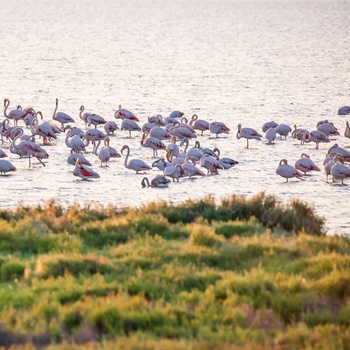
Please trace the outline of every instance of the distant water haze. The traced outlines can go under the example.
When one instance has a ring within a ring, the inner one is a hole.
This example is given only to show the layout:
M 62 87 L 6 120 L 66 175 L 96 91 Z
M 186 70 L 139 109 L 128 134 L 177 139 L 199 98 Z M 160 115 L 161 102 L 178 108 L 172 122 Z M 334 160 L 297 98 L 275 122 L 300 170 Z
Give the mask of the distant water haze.
M 45 120 L 51 119 L 55 106 L 55 98 L 59 99 L 58 110 L 67 113 L 75 119 L 75 125 L 84 129 L 84 122 L 78 118 L 80 106 L 120 125 L 121 121 L 113 118 L 119 104 L 139 117 L 141 127 L 148 117 L 160 114 L 165 118 L 174 110 L 181 110 L 189 120 L 195 112 L 200 119 L 223 122 L 231 129 L 230 133 L 217 138 L 207 131 L 197 138 L 203 147 L 219 148 L 222 156 L 234 158 L 240 163 L 228 171 L 219 171 L 219 175 L 195 179 L 180 179 L 179 183 L 171 183 L 167 189 L 141 188 L 142 176 L 124 167 L 125 156 L 111 160 L 108 168 L 100 166 L 100 161 L 91 153 L 85 154 L 101 178 L 90 183 L 73 177 L 73 166 L 66 163 L 70 151 L 65 145 L 65 134 L 59 135 L 53 146 L 43 146 L 50 156 L 45 167 L 35 161 L 29 170 L 27 160 L 10 153 L 8 143 L 1 147 L 17 169 L 16 173 L 1 178 L 0 195 L 0 208 L 11 208 L 19 204 L 37 204 L 53 198 L 65 205 L 95 201 L 103 205 L 136 206 L 161 199 L 177 203 L 210 195 L 217 199 L 234 194 L 252 196 L 263 190 L 284 201 L 299 198 L 315 206 L 317 213 L 326 217 L 326 228 L 330 234 L 350 232 L 349 204 L 350 187 L 327 183 L 322 163 L 329 148 L 335 143 L 350 150 L 350 140 L 344 137 L 345 125 L 350 116 L 340 116 L 336 113 L 341 106 L 350 105 L 350 64 L 349 60 L 350 34 L 349 18 L 350 2 L 334 0 L 307 1 L 183 0 L 162 1 L 158 0 L 108 0 L 74 1 L 21 0 L 10 2 L 2 1 L 0 68 L 0 99 L 10 99 L 10 110 L 19 105 L 42 111 Z M 268 120 L 314 131 L 318 121 L 327 119 L 335 124 L 341 134 L 316 150 L 314 143 L 302 145 L 289 134 L 285 140 L 277 137 L 274 145 L 268 145 L 261 127 Z M 305 181 L 291 179 L 288 183 L 274 172 L 284 157 L 292 166 L 299 158 L 305 152 L 323 170 L 304 177 Z M 130 140 L 126 131 L 117 130 L 109 145 L 119 150 L 128 143 L 131 158 L 140 158 L 150 165 L 154 161 L 151 150 L 140 147 L 141 133 L 135 132 Z M 250 148 L 246 149 L 246 139 L 236 139 L 237 126 L 256 128 L 263 136 L 263 141 L 250 140 Z M 156 167 L 146 174 L 150 179 L 161 173 Z

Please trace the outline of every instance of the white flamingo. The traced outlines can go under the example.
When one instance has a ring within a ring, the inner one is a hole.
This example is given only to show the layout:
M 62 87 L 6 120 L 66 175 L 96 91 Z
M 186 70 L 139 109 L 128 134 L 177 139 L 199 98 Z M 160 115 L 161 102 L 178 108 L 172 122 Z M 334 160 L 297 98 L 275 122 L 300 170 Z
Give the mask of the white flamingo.
M 141 129 L 140 127 L 134 120 L 130 119 L 123 119 L 121 125 L 121 130 L 125 130 L 129 131 L 129 136 L 131 139 L 131 132 L 134 131 L 141 131 Z
M 171 165 L 167 167 L 163 170 L 164 176 L 171 177 L 173 180 L 174 183 L 175 179 L 179 182 L 179 178 L 183 176 L 184 175 L 184 171 L 181 165 L 179 164 L 175 164 L 177 165 Z
M 92 114 L 88 112 L 84 112 L 85 110 L 85 109 L 84 105 L 81 105 L 80 110 L 79 116 L 81 120 L 83 120 L 85 124 L 85 128 L 87 129 L 88 121 L 88 117 Z
M 115 131 L 119 129 L 117 125 L 114 121 L 107 121 L 104 126 L 104 128 L 105 132 L 109 135 L 113 135 Z
M 200 161 L 201 162 L 201 166 L 207 169 L 207 174 L 217 174 L 219 169 L 224 169 L 224 168 L 222 164 L 220 164 L 219 160 L 218 160 L 212 156 L 206 154 L 204 155 L 203 155 Z
M 322 132 L 326 134 L 328 136 L 339 136 L 340 134 L 336 127 L 331 123 L 330 123 L 327 121 L 323 122 L 325 123 L 320 124 L 317 128 L 317 130 Z
M 141 139 L 140 144 L 142 147 L 151 148 L 153 151 L 153 157 L 157 157 L 158 155 L 158 150 L 166 149 L 166 145 L 159 139 L 155 137 L 148 137 L 148 133 L 146 132 L 144 132 Z
M 306 133 L 303 131 L 299 132 L 298 135 L 301 135 L 303 142 L 306 143 L 315 142 L 316 144 L 316 148 L 318 151 L 319 147 L 319 143 L 326 143 L 330 142 L 330 141 L 327 135 L 322 132 L 317 130 L 314 130 L 310 132 L 309 137 L 310 138 L 306 139 Z
M 74 135 L 73 137 L 73 129 L 71 128 L 65 128 L 69 130 L 66 136 L 65 141 L 66 146 L 72 149 L 74 149 L 79 153 L 83 151 L 86 151 L 86 148 L 81 136 L 79 135 Z
M 350 138 L 350 130 L 349 123 L 350 122 L 346 121 L 346 126 L 345 130 L 344 135 L 346 138 Z
M 132 120 L 136 122 L 138 122 L 140 121 L 138 117 L 137 117 L 130 111 L 126 109 L 121 108 L 121 104 L 120 106 L 119 104 L 117 112 L 116 110 L 114 116 L 117 119 L 127 119 Z
M 104 147 L 103 147 L 98 151 L 99 146 L 101 142 L 101 140 L 99 140 L 94 152 L 98 157 L 101 163 L 101 168 L 103 165 L 104 162 L 106 167 L 108 166 L 108 161 L 109 161 L 111 157 L 110 154 L 109 147 L 108 143 L 109 139 L 107 136 L 104 140 Z
M 149 135 L 150 137 L 154 137 L 160 140 L 164 140 L 171 139 L 172 135 L 165 129 L 164 128 L 159 126 L 156 126 L 150 129 Z
M 182 168 L 185 174 L 189 176 L 191 178 L 194 176 L 205 176 L 205 174 L 203 171 L 196 167 L 196 162 L 194 159 L 194 158 L 188 156 L 185 158 L 185 162 L 182 164 Z
M 292 130 L 290 126 L 285 124 L 279 124 L 275 129 L 277 134 L 281 135 L 280 136 L 281 139 L 283 135 L 286 140 L 287 135 L 292 131 Z
M 276 143 L 274 142 L 276 138 L 276 129 L 271 127 L 266 130 L 265 136 L 268 142 L 266 143 L 269 145 Z
M 103 117 L 96 114 L 92 114 L 87 118 L 88 124 L 88 128 L 90 125 L 94 125 L 96 129 L 98 125 L 101 125 L 106 124 L 106 120 Z
M 344 184 L 344 179 L 350 177 L 350 168 L 344 164 L 343 165 L 343 160 L 340 156 L 334 158 L 334 160 L 335 164 L 331 167 L 330 172 L 331 175 L 336 179 L 340 179 L 343 186 Z
M 138 159 L 133 159 L 128 162 L 128 158 L 130 153 L 130 149 L 128 145 L 124 145 L 121 150 L 121 154 L 123 154 L 123 151 L 126 150 L 127 152 L 125 159 L 125 164 L 124 162 L 125 168 L 134 170 L 137 174 L 141 171 L 145 171 L 153 169 L 142 160 Z
M 278 125 L 279 124 L 273 121 L 271 121 L 269 122 L 264 123 L 262 127 L 262 131 L 265 132 L 269 129 L 272 128 L 276 128 Z
M 71 150 L 71 154 L 69 155 L 67 159 L 67 163 L 72 165 L 76 165 L 76 163 L 77 159 L 79 159 L 81 163 L 81 164 L 89 166 L 91 166 L 91 163 L 81 154 L 79 152 L 78 154 L 76 149 L 72 148 Z

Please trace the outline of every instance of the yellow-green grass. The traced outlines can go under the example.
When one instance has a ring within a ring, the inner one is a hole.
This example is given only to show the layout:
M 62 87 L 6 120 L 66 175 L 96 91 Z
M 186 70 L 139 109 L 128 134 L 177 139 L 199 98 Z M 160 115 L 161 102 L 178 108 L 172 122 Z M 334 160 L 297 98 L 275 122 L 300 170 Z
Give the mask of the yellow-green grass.
M 111 206 L 104 208 L 94 206 L 65 208 L 53 202 L 37 207 L 19 207 L 15 210 L 0 210 L 0 347 L 35 349 L 41 347 L 49 349 L 84 349 L 88 348 L 117 349 L 348 349 L 350 345 L 350 246 L 347 237 L 327 236 L 324 230 L 324 219 L 317 216 L 311 206 L 297 200 L 284 205 L 271 196 L 262 193 L 250 199 L 237 196 L 223 199 L 219 205 L 210 197 L 177 205 L 163 202 L 149 204 L 140 208 L 119 209 Z

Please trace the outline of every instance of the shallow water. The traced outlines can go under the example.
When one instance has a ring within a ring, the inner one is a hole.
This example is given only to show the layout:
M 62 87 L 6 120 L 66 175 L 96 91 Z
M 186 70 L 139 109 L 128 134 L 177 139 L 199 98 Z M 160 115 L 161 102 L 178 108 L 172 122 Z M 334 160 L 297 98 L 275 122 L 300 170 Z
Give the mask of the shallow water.
M 217 139 L 208 133 L 198 138 L 202 146 L 220 148 L 221 154 L 239 160 L 239 165 L 218 175 L 195 179 L 183 179 L 165 189 L 141 189 L 141 177 L 123 166 L 124 157 L 111 161 L 109 168 L 101 168 L 96 156 L 90 153 L 86 155 L 102 178 L 91 182 L 81 181 L 72 175 L 73 167 L 65 162 L 70 152 L 64 143 L 65 135 L 60 135 L 54 145 L 45 147 L 50 156 L 45 168 L 36 163 L 29 169 L 28 160 L 9 153 L 7 143 L 2 147 L 18 170 L 14 175 L 1 177 L 0 204 L 2 208 L 15 207 L 18 203 L 35 204 L 53 198 L 63 204 L 95 202 L 104 204 L 111 203 L 121 206 L 137 206 L 152 201 L 162 199 L 177 203 L 189 198 L 200 198 L 209 194 L 218 199 L 231 194 L 253 195 L 263 190 L 276 195 L 283 201 L 297 197 L 315 206 L 318 214 L 326 217 L 328 233 L 349 233 L 350 223 L 348 202 L 350 187 L 326 183 L 324 171 L 305 177 L 305 181 L 292 180 L 288 183 L 274 172 L 281 158 L 287 158 L 292 166 L 304 151 L 321 167 L 328 148 L 336 142 L 350 149 L 350 140 L 344 137 L 345 123 L 350 117 L 337 115 L 338 107 L 350 104 L 349 88 L 350 68 L 349 60 L 350 28 L 348 24 L 350 2 L 334 0 L 308 2 L 304 1 L 184 0 L 72 1 L 22 0 L 3 4 L 0 25 L 2 47 L 0 97 L 11 99 L 10 110 L 20 103 L 24 107 L 30 105 L 43 112 L 45 121 L 51 119 L 55 104 L 55 98 L 59 98 L 59 109 L 75 118 L 76 124 L 83 129 L 84 125 L 78 116 L 81 103 L 89 110 L 111 121 L 119 104 L 135 113 L 141 120 L 140 125 L 147 121 L 147 117 L 161 113 L 165 118 L 174 110 L 182 110 L 188 118 L 195 112 L 202 119 L 225 122 L 231 129 L 231 133 Z M 277 139 L 274 146 L 266 145 L 266 140 L 250 142 L 250 148 L 245 150 L 245 139 L 236 139 L 237 123 L 260 130 L 263 124 L 269 120 L 314 130 L 318 120 L 331 120 L 342 134 L 327 144 L 321 144 L 318 151 L 313 143 L 302 146 L 289 135 L 286 140 Z M 124 144 L 130 144 L 132 158 L 141 158 L 152 164 L 152 151 L 140 147 L 140 133 L 129 139 L 128 133 L 118 130 L 110 145 L 120 150 Z M 155 168 L 146 175 L 151 177 L 161 172 Z

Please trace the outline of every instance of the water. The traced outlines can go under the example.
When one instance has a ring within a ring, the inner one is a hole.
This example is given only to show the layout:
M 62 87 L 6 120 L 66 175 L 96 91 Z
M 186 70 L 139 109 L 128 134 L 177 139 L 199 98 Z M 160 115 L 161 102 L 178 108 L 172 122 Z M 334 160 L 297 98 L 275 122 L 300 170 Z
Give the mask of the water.
M 64 134 L 53 145 L 45 147 L 50 156 L 45 168 L 36 163 L 29 170 L 27 161 L 9 153 L 7 144 L 2 147 L 18 170 L 14 175 L 1 177 L 0 206 L 8 209 L 19 204 L 37 204 L 52 198 L 65 205 L 95 201 L 104 205 L 135 206 L 161 199 L 178 203 L 190 198 L 200 198 L 209 194 L 218 199 L 231 194 L 253 195 L 263 190 L 276 195 L 283 201 L 299 198 L 313 205 L 318 213 L 327 219 L 326 228 L 330 234 L 349 233 L 350 223 L 347 201 L 350 187 L 326 183 L 324 171 L 305 177 L 306 181 L 293 180 L 288 183 L 274 172 L 281 158 L 287 158 L 292 166 L 304 151 L 321 167 L 328 148 L 337 141 L 342 147 L 350 147 L 350 140 L 343 137 L 347 116 L 337 116 L 338 107 L 350 104 L 349 88 L 350 68 L 349 60 L 350 28 L 348 24 L 350 2 L 337 0 L 294 1 L 252 0 L 174 0 L 170 1 L 150 0 L 106 0 L 76 1 L 20 0 L 9 3 L 2 0 L 0 70 L 1 75 L 0 97 L 11 100 L 10 110 L 20 103 L 24 107 L 30 105 L 43 112 L 45 121 L 51 119 L 55 104 L 55 98 L 59 98 L 59 109 L 75 118 L 77 127 L 85 127 L 78 116 L 81 103 L 88 110 L 111 120 L 119 104 L 135 113 L 144 124 L 149 116 L 160 114 L 167 116 L 174 110 L 182 110 L 188 118 L 196 112 L 202 120 L 225 122 L 231 129 L 231 133 L 216 139 L 208 133 L 198 137 L 202 146 L 219 147 L 222 155 L 236 159 L 241 163 L 229 171 L 221 171 L 219 175 L 192 180 L 184 179 L 166 189 L 141 189 L 141 176 L 123 166 L 124 157 L 111 161 L 109 168 L 100 168 L 98 159 L 91 153 L 86 155 L 102 178 L 92 182 L 81 181 L 72 175 L 73 166 L 66 163 L 69 151 L 64 144 Z M 250 149 L 245 149 L 245 140 L 236 140 L 237 123 L 260 130 L 262 125 L 269 120 L 314 130 L 317 122 L 326 119 L 332 121 L 342 134 L 329 144 L 321 144 L 318 151 L 313 143 L 302 146 L 288 135 L 287 140 L 277 140 L 273 147 L 252 139 Z M 140 147 L 140 133 L 130 140 L 127 133 L 118 130 L 110 145 L 120 150 L 124 144 L 129 144 L 132 158 L 141 158 L 152 164 L 152 151 Z M 155 169 L 146 176 L 151 177 L 161 172 Z

